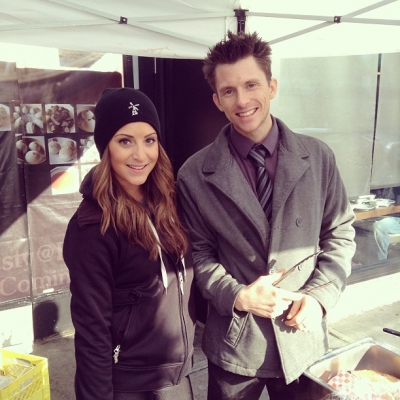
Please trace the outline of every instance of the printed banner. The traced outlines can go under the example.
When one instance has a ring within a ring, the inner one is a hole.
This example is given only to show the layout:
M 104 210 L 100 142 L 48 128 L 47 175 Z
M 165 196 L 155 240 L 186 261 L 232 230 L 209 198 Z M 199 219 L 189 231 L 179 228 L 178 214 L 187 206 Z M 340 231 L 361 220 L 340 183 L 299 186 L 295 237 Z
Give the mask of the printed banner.
M 62 256 L 62 245 L 67 224 L 81 201 L 79 187 L 85 175 L 100 160 L 93 138 L 95 122 L 94 113 L 95 104 L 104 88 L 122 86 L 122 76 L 118 73 L 105 73 L 86 71 L 64 71 L 25 69 L 16 69 L 14 64 L 0 62 L 0 186 L 1 190 L 0 209 L 0 303 L 27 297 L 31 298 L 69 288 L 69 275 Z

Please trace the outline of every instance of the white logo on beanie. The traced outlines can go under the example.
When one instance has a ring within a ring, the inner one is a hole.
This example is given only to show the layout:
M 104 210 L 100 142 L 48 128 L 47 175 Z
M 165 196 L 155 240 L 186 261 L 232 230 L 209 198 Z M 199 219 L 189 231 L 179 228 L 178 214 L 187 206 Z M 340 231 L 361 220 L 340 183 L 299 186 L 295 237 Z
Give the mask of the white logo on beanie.
M 131 101 L 130 103 L 130 107 L 129 105 L 128 109 L 132 109 L 132 116 L 135 115 L 137 115 L 139 110 L 139 108 L 138 110 L 139 104 L 135 104 L 135 106 Z

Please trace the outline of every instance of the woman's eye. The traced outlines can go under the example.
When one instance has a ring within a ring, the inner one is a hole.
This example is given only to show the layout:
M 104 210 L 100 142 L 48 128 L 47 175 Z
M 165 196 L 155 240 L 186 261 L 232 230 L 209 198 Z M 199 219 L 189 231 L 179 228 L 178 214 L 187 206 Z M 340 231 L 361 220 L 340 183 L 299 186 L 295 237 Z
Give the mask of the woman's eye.
M 119 142 L 121 145 L 128 145 L 130 144 L 130 140 L 128 139 L 120 139 Z
M 156 142 L 156 138 L 147 138 L 146 141 L 146 143 L 151 144 L 155 143 Z

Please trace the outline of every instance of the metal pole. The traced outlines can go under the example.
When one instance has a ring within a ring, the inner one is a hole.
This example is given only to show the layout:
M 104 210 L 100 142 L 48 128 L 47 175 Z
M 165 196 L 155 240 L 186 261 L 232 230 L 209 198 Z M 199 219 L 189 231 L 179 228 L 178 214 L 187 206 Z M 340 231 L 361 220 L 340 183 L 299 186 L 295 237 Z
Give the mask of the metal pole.
M 245 33 L 246 23 L 246 12 L 249 10 L 243 9 L 235 9 L 235 15 L 237 19 L 237 34 L 241 34 Z

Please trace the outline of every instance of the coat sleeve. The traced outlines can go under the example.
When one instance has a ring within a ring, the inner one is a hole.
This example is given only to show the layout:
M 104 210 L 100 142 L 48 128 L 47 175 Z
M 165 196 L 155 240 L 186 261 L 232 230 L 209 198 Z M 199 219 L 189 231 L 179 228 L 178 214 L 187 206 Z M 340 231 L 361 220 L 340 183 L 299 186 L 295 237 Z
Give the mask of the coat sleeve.
M 355 217 L 350 205 L 345 188 L 338 169 L 336 165 L 335 158 L 332 151 L 327 151 L 328 155 L 330 175 L 328 182 L 319 237 L 319 248 L 324 251 L 318 258 L 318 264 L 316 269 L 315 269 L 311 287 L 332 281 L 334 284 L 328 286 L 324 289 L 312 291 L 310 294 L 317 299 L 327 312 L 334 307 L 338 301 L 341 293 L 345 289 L 347 280 L 351 272 L 351 261 L 355 251 L 355 243 L 354 241 L 355 231 L 352 225 L 354 221 Z
M 63 245 L 63 256 L 70 273 L 71 308 L 71 315 L 75 330 L 75 350 L 76 366 L 75 387 L 77 400 L 113 400 L 112 369 L 113 352 L 111 334 L 113 280 L 113 266 L 117 265 L 118 259 L 118 247 L 116 238 L 109 232 L 104 236 L 100 234 L 99 224 L 92 224 L 80 229 L 77 224 L 77 220 L 73 218 L 68 226 Z
M 239 291 L 246 286 L 240 283 L 229 274 L 224 266 L 218 262 L 218 240 L 216 234 L 203 217 L 196 203 L 196 194 L 191 192 L 181 173 L 178 177 L 178 198 L 181 206 L 184 211 L 185 219 L 190 231 L 190 235 L 193 246 L 193 255 L 195 275 L 195 281 L 204 299 L 210 302 L 220 315 L 225 316 L 232 316 L 234 312 L 234 303 Z M 196 190 L 202 190 L 201 187 L 196 185 Z

